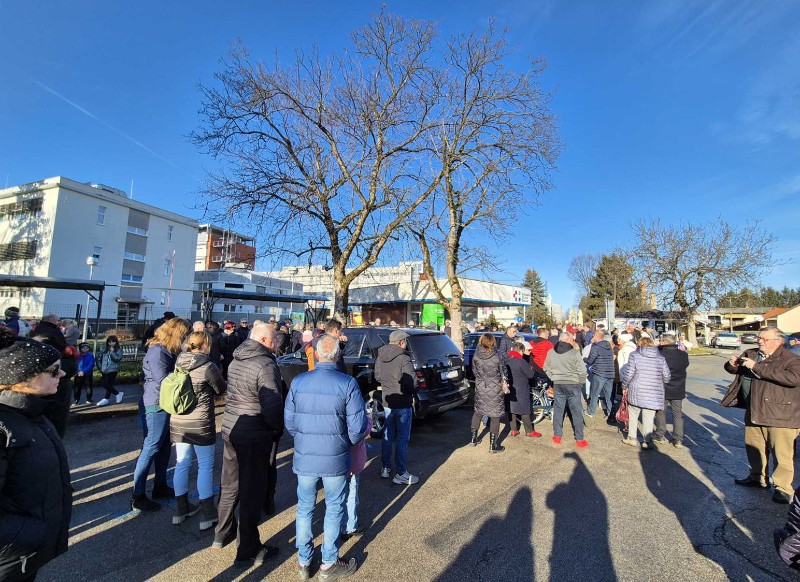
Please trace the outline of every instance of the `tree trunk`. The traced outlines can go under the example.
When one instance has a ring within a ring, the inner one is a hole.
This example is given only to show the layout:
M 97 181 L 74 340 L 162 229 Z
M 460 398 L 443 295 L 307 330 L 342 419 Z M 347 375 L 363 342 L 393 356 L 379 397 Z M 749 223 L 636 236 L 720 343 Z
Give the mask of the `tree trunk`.
M 689 314 L 688 318 L 687 330 L 688 340 L 696 347 L 698 346 L 696 328 L 696 323 L 694 319 L 694 314 Z
M 348 323 L 347 313 L 349 302 L 349 284 L 345 276 L 344 269 L 336 269 L 334 273 L 332 290 L 333 288 L 332 314 L 344 324 Z
M 451 325 L 451 339 L 463 354 L 463 341 L 462 324 L 463 318 L 462 301 L 463 291 L 459 285 L 451 286 L 452 290 L 452 297 L 449 303 L 449 310 Z

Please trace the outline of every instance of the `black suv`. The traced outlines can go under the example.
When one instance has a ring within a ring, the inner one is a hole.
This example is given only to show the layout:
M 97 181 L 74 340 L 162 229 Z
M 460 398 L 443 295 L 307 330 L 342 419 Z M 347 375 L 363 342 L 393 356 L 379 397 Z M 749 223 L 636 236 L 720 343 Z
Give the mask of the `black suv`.
M 442 332 L 418 329 L 402 328 L 408 334 L 407 347 L 419 381 L 419 389 L 414 398 L 414 415 L 419 418 L 447 411 L 466 402 L 469 392 L 466 380 L 463 356 L 451 339 Z M 379 348 L 389 343 L 389 335 L 398 328 L 386 327 L 353 327 L 343 329 L 342 333 L 348 338 L 344 350 L 345 371 L 357 380 L 365 400 L 370 407 L 373 420 L 372 436 L 379 436 L 384 430 L 384 416 L 381 389 L 374 376 L 375 359 Z M 305 353 L 301 351 L 279 357 L 278 362 L 287 391 L 294 377 L 309 369 Z

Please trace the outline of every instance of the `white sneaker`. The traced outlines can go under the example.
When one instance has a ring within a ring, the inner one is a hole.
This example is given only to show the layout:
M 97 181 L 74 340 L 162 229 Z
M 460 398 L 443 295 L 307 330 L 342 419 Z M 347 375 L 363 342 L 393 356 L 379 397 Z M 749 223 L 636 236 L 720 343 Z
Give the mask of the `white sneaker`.
M 100 407 L 109 405 L 109 400 L 105 398 L 104 398 L 98 402 L 96 406 Z
M 122 402 L 124 394 L 124 392 L 119 392 L 116 396 L 116 403 L 118 404 Z
M 419 481 L 418 477 L 411 474 L 407 471 L 401 474 L 396 473 L 393 479 L 393 483 L 398 484 L 402 484 L 411 485 L 415 484 Z
M 380 477 L 383 478 L 387 479 L 391 476 L 391 472 L 390 468 L 385 467 L 381 469 Z

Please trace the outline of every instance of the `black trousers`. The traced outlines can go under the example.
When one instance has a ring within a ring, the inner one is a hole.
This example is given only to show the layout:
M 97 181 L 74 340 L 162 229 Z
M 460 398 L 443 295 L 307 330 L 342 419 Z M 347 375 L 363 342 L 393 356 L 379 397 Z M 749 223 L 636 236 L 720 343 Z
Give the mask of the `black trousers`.
M 533 431 L 533 427 L 530 414 L 509 414 L 510 420 L 510 426 L 512 431 L 518 431 L 519 427 L 520 419 L 525 429 L 526 434 Z
M 500 424 L 499 417 L 489 417 L 489 421 L 490 433 L 496 436 L 499 434 L 499 430 Z M 472 418 L 471 427 L 474 430 L 479 430 L 482 420 L 483 416 L 480 412 L 475 411 Z
M 81 376 L 75 376 L 73 381 L 74 383 L 74 401 L 76 404 L 80 402 L 81 393 L 84 388 L 86 389 L 86 397 L 87 401 L 91 401 L 93 396 L 93 377 L 91 373 Z
M 101 376 L 101 384 L 104 389 L 105 387 L 105 399 L 110 399 L 111 395 L 117 395 L 118 393 L 117 389 L 114 387 L 114 383 L 119 372 L 111 372 L 109 373 L 103 373 Z
M 275 513 L 275 498 L 277 479 L 277 457 L 279 437 L 272 441 L 269 455 L 267 472 L 268 474 L 268 480 L 266 497 L 263 508 L 266 514 L 271 515 Z
M 261 545 L 258 528 L 269 485 L 269 461 L 273 440 L 268 440 L 252 443 L 241 443 L 235 444 L 223 438 L 223 462 L 221 476 L 221 492 L 218 513 L 219 520 L 215 533 L 215 539 L 223 541 L 237 526 L 236 509 L 239 508 L 236 560 L 252 559 L 260 549 Z

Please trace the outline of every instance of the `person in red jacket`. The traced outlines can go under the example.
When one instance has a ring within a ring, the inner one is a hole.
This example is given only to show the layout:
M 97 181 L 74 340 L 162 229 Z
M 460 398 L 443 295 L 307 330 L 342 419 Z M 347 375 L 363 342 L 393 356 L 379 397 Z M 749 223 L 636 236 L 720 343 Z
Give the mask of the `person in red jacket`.
M 533 339 L 529 342 L 531 347 L 531 356 L 538 367 L 543 368 L 547 353 L 554 348 L 553 343 L 548 339 L 549 335 L 549 330 L 543 327 L 537 329 L 537 337 Z

